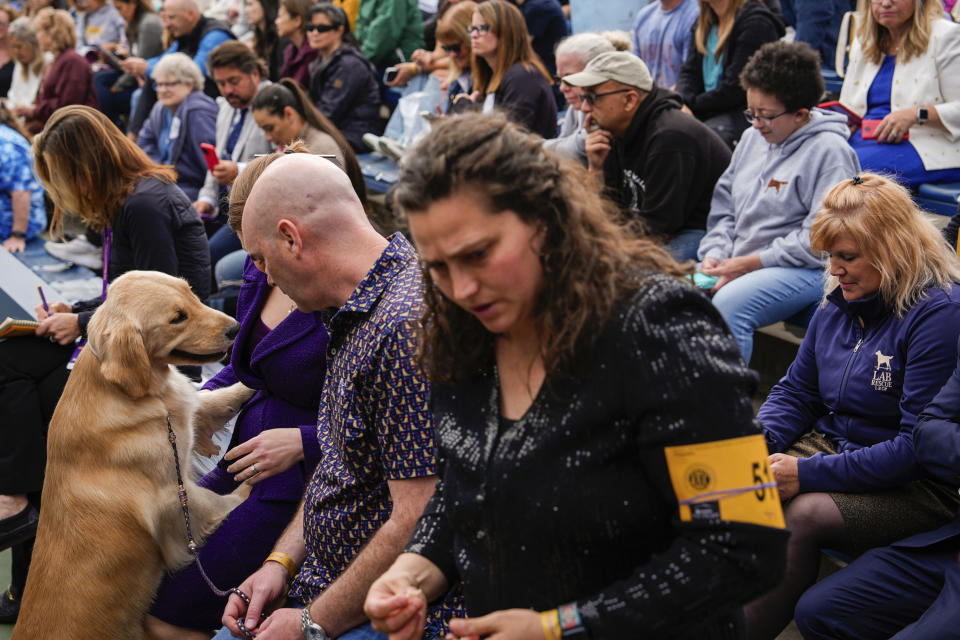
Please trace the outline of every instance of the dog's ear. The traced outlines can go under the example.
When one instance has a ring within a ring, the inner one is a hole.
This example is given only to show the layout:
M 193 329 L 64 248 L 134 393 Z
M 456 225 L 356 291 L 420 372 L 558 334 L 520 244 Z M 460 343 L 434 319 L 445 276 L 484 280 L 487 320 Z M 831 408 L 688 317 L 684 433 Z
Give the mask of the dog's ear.
M 148 394 L 151 377 L 151 366 L 141 332 L 127 319 L 120 319 L 115 316 L 109 327 L 102 331 L 95 347 L 101 359 L 101 373 L 106 380 L 121 387 L 131 396 L 140 397 Z

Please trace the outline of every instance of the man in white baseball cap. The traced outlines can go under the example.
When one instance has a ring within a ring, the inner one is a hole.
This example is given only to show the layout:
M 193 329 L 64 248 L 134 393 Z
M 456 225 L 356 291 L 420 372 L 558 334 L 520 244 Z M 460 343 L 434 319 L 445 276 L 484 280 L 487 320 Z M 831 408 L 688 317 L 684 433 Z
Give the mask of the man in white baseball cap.
M 704 234 L 713 188 L 730 161 L 730 151 L 720 138 L 702 123 L 681 111 L 682 102 L 677 94 L 656 84 L 643 61 L 631 52 L 608 52 L 594 57 L 581 72 L 563 77 L 562 82 L 582 88 L 580 109 L 586 113 L 585 128 L 590 132 L 585 143 L 590 172 L 602 172 L 605 184 L 611 195 L 630 215 L 642 221 L 651 233 L 661 235 L 669 251 L 678 260 L 695 259 L 699 240 Z

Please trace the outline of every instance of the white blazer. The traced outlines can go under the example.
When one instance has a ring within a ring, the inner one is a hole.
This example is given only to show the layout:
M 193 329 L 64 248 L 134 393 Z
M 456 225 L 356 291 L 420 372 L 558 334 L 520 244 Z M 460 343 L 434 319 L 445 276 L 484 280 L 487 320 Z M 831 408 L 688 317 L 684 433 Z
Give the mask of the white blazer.
M 939 116 L 947 131 L 923 125 L 916 125 L 910 128 L 910 140 L 928 171 L 960 167 L 960 25 L 941 18 L 935 22 L 927 49 L 923 55 L 895 65 L 891 95 L 891 110 L 932 105 L 936 107 Z M 852 111 L 862 116 L 867 112 L 867 93 L 880 67 L 864 57 L 859 38 L 855 38 L 851 48 L 849 65 L 846 71 L 839 101 Z

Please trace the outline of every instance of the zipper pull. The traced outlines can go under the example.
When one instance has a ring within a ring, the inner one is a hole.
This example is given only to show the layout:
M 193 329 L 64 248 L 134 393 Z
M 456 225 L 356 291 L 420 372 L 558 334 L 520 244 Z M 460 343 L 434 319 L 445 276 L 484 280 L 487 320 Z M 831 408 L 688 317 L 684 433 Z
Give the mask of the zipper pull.
M 861 346 L 863 342 L 863 338 L 860 338 L 856 344 L 853 350 L 854 354 L 858 351 Z

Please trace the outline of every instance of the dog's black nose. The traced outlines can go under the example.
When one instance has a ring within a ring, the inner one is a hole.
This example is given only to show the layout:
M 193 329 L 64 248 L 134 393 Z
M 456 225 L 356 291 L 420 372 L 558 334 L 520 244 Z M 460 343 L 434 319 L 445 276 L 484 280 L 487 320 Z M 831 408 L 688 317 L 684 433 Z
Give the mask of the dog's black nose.
M 240 327 L 239 323 L 235 322 L 226 330 L 225 334 L 228 339 L 234 339 L 238 332 Z

